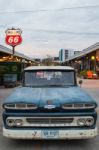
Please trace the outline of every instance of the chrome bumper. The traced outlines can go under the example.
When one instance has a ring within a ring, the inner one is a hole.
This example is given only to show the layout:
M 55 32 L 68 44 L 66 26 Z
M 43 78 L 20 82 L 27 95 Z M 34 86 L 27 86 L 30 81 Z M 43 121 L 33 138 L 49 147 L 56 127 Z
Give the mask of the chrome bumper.
M 98 133 L 97 131 L 97 127 L 94 129 L 87 129 L 89 130 L 82 129 L 84 130 L 80 129 L 77 129 L 73 130 L 75 129 L 71 130 L 73 129 L 68 130 L 70 129 L 66 130 L 58 130 L 58 134 L 59 133 L 57 137 L 55 137 L 47 138 L 42 135 L 43 130 L 28 130 L 30 129 L 24 130 L 18 130 L 12 129 L 14 130 L 3 128 L 3 136 L 8 137 L 6 138 L 19 139 L 86 139 L 95 137 Z

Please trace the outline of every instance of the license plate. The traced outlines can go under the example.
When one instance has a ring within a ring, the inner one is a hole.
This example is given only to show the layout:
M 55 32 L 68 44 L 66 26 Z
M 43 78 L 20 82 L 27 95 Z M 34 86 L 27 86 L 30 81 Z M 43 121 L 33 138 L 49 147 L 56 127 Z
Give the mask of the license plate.
M 51 139 L 58 138 L 59 134 L 59 132 L 55 130 L 43 130 L 42 133 L 42 138 L 49 139 L 50 139 L 53 138 Z

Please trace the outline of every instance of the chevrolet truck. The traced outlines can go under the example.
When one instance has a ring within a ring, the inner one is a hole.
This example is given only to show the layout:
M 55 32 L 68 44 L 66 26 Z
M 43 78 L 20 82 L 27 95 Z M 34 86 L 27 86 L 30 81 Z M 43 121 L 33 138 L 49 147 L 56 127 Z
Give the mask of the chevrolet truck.
M 15 88 L 11 95 L 8 96 L 3 104 L 4 113 L 3 111 L 3 136 L 14 139 L 65 139 L 63 140 L 70 139 L 87 139 L 95 137 L 97 134 L 97 128 L 96 124 L 97 120 L 97 114 L 96 112 L 97 104 L 94 99 L 90 96 L 82 89 L 77 84 L 75 71 L 73 68 L 66 66 L 31 66 L 24 69 L 23 76 L 22 86 Z

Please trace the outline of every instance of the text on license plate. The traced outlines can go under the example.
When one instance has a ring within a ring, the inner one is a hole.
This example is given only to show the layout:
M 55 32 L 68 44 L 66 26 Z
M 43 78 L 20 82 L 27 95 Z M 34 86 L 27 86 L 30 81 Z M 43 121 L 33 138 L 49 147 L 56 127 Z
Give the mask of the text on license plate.
M 48 138 L 46 139 L 51 138 L 58 138 L 59 134 L 60 133 L 56 130 L 43 130 L 42 133 L 42 137 L 44 138 Z

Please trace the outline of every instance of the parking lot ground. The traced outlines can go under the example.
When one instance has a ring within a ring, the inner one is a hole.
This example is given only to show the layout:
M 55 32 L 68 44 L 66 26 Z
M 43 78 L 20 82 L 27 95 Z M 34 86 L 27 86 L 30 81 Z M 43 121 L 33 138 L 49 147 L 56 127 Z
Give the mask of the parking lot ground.
M 2 136 L 2 113 L 3 109 L 2 108 L 2 104 L 4 100 L 9 94 L 15 90 L 14 88 L 4 89 L 6 88 L 0 87 L 0 150 L 99 150 L 99 135 L 95 138 L 87 140 L 52 140 L 54 141 L 50 140 L 37 141 L 31 140 L 14 140 L 8 139 Z M 97 102 L 99 106 L 99 80 L 83 80 L 82 88 L 86 91 L 87 91 Z M 99 130 L 99 118 L 97 124 Z M 99 112 L 97 108 L 98 113 L 99 115 Z
M 99 79 L 94 79 L 96 80 L 90 79 L 83 79 L 82 82 L 83 80 L 82 87 L 82 88 L 87 89 L 91 89 L 89 88 L 95 89 L 99 89 Z

